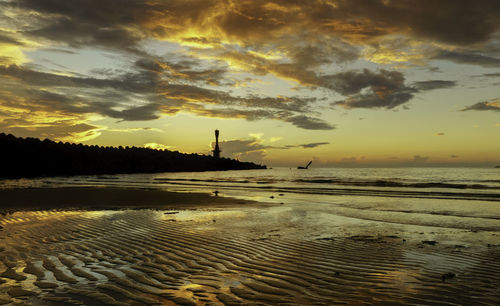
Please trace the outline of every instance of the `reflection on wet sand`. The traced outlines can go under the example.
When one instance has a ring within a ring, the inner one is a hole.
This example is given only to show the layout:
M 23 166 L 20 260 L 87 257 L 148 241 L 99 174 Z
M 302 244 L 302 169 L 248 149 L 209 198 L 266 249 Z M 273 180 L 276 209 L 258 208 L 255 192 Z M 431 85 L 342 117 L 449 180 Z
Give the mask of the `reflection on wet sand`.
M 369 236 L 319 237 L 315 239 L 305 239 L 284 228 L 268 228 L 247 224 L 244 231 L 232 225 L 251 217 L 251 211 L 235 210 L 179 210 L 173 211 L 127 210 L 125 211 L 19 212 L 0 217 L 0 303 L 58 304 L 63 302 L 71 304 L 177 304 L 188 305 L 217 303 L 229 305 L 255 303 L 272 304 L 281 303 L 302 305 L 340 303 L 384 303 L 389 302 L 423 304 L 438 303 L 494 304 L 499 302 L 500 266 L 500 248 L 494 246 L 482 249 L 452 248 L 436 245 L 406 243 L 398 236 Z M 456 277 L 442 281 L 442 275 L 448 272 L 456 273 Z

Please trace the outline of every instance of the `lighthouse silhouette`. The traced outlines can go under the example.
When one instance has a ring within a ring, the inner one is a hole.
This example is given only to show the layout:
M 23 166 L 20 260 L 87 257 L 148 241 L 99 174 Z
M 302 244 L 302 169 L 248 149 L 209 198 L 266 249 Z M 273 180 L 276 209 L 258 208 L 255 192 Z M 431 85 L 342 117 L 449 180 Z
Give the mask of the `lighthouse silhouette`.
M 216 141 L 214 150 L 213 151 L 213 157 L 216 158 L 220 158 L 220 154 L 221 150 L 220 150 L 218 142 L 219 135 L 219 131 L 220 130 L 216 129 L 215 132 Z

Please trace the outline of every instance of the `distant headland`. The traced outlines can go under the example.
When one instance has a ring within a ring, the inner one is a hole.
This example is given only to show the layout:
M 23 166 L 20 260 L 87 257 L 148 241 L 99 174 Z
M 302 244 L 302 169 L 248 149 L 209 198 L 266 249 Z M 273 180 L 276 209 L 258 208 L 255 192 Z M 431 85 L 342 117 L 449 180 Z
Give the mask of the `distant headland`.
M 217 153 L 212 156 L 197 154 L 187 154 L 174 151 L 135 147 L 115 147 L 56 142 L 48 139 L 42 140 L 35 138 L 19 138 L 10 134 L 0 133 L 0 155 L 1 159 L 0 178 L 9 178 L 80 175 L 107 174 L 146 173 L 168 172 L 242 170 L 257 169 L 266 169 L 266 166 L 248 162 L 242 162 L 232 159 L 219 157 L 220 151 L 217 144 Z

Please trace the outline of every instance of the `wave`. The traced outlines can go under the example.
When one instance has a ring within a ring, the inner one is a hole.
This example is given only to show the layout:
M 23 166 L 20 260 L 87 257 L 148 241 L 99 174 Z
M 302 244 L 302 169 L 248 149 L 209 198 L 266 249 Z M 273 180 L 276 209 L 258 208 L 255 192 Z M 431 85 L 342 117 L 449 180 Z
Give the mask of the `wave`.
M 160 182 L 163 184 L 167 183 L 172 186 L 179 186 L 196 189 L 203 188 L 211 188 L 236 190 L 278 192 L 285 192 L 301 194 L 327 195 L 356 196 L 394 197 L 403 198 L 417 198 L 440 199 L 473 200 L 500 201 L 500 193 L 482 192 L 468 192 L 424 190 L 411 190 L 372 188 L 346 188 L 324 187 L 298 186 L 292 187 L 269 185 L 265 186 L 251 185 L 223 184 L 207 184 L 207 182 L 178 182 L 174 180 Z
M 285 183 L 316 184 L 324 184 L 344 186 L 382 187 L 409 188 L 417 188 L 421 189 L 426 188 L 464 189 L 489 190 L 500 190 L 500 186 L 473 183 L 472 184 L 441 182 L 423 182 L 405 183 L 400 181 L 390 180 L 358 180 L 329 178 L 310 178 L 294 179 L 290 180 L 286 179 L 242 179 L 225 178 L 213 179 L 200 179 L 166 178 L 154 178 L 155 181 L 166 183 L 190 182 L 213 183 L 249 184 L 262 184 Z M 488 180 L 485 182 L 497 182 L 494 180 Z
M 500 190 L 500 186 L 493 186 L 481 184 L 459 184 L 455 183 L 433 182 L 405 183 L 394 181 L 383 180 L 367 181 L 357 181 L 334 179 L 298 179 L 293 181 L 296 182 L 305 183 L 324 184 L 343 185 L 350 186 L 362 186 L 385 187 L 412 188 L 440 188 L 463 189 L 487 189 Z

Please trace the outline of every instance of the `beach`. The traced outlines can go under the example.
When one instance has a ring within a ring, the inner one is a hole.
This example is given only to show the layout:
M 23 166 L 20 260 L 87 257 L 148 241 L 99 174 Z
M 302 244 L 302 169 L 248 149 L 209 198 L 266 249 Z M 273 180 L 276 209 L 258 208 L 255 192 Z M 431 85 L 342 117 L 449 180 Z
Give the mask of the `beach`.
M 0 304 L 62 305 L 239 305 L 414 304 L 496 305 L 500 302 L 500 222 L 498 215 L 498 202 L 425 198 L 412 199 L 395 197 L 319 196 L 281 192 L 278 188 L 255 193 L 239 192 L 247 196 L 231 197 L 229 190 L 219 188 L 220 192 L 167 191 L 163 189 L 101 183 L 115 180 L 93 177 L 78 186 L 42 186 L 35 182 L 21 188 L 22 182 L 16 182 L 16 187 L 0 189 L 2 209 L 0 220 Z

